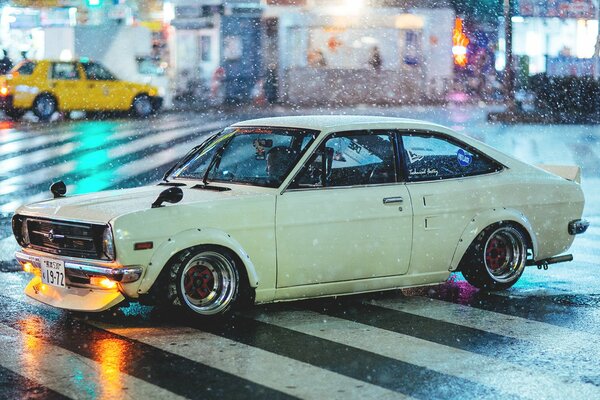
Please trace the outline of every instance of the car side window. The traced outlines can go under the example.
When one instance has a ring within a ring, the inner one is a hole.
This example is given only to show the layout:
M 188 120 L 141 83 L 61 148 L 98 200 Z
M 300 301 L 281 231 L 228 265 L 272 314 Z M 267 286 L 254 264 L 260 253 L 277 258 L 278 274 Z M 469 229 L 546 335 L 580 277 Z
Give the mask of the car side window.
M 21 75 L 32 75 L 36 65 L 36 63 L 31 61 L 23 61 L 23 62 L 17 65 L 13 71 L 13 72 L 17 72 Z
M 430 135 L 411 135 L 402 135 L 403 153 L 402 157 L 408 180 L 412 181 L 435 180 L 453 178 L 490 173 L 501 170 L 501 165 L 467 146 L 443 138 Z
M 111 72 L 101 65 L 97 63 L 93 62 L 84 62 L 82 64 L 87 80 L 111 81 L 118 80 Z
M 79 72 L 75 63 L 63 62 L 57 62 L 52 64 L 51 75 L 51 79 L 62 80 L 76 80 L 80 79 Z
M 336 134 L 328 139 L 312 156 L 292 185 L 292 188 L 323 187 L 339 187 L 391 183 L 396 182 L 393 142 L 390 134 L 353 133 L 345 133 L 343 134 Z

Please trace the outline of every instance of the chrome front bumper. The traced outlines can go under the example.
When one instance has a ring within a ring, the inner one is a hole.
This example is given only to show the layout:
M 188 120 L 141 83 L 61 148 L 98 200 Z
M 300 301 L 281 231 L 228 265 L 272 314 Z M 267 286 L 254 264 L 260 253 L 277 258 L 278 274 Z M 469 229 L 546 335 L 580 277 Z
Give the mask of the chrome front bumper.
M 97 277 L 105 277 L 113 281 L 124 283 L 136 282 L 142 276 L 143 270 L 141 266 L 126 266 L 113 262 L 105 262 L 97 260 L 82 259 L 60 256 L 29 250 L 24 250 L 14 253 L 17 260 L 24 268 L 27 263 L 37 269 L 41 269 L 41 258 L 56 258 L 64 261 L 65 265 L 65 274 L 69 277 L 91 278 L 92 276 Z

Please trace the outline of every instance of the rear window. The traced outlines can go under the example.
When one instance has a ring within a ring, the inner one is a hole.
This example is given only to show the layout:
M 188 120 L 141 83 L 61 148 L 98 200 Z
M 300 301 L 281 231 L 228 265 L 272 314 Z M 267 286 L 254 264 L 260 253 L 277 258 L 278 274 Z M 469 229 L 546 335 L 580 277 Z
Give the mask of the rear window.
M 17 72 L 22 75 L 31 75 L 35 69 L 36 63 L 31 61 L 25 61 L 20 64 L 19 64 L 14 68 L 12 72 Z

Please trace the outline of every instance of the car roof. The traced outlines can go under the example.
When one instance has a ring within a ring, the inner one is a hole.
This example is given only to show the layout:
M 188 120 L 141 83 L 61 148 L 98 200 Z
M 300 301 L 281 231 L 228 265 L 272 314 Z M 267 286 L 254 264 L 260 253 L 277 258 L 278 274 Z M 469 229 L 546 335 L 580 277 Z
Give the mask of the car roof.
M 264 118 L 241 121 L 232 126 L 266 126 L 279 127 L 302 128 L 318 130 L 343 129 L 378 127 L 386 128 L 395 127 L 406 127 L 428 129 L 442 130 L 446 131 L 448 129 L 439 125 L 423 121 L 412 119 L 391 117 L 375 116 L 351 115 L 306 115 L 302 116 L 289 116 Z

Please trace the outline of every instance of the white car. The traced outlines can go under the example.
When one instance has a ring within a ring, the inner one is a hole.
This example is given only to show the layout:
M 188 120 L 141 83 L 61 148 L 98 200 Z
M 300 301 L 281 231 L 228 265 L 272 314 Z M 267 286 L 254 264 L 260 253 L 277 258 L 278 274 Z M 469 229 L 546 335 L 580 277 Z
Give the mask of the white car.
M 402 288 L 443 283 L 453 271 L 461 271 L 469 283 L 486 290 L 506 290 L 518 280 L 526 265 L 543 265 L 572 259 L 572 255 L 560 255 L 570 247 L 576 234 L 584 232 L 589 224 L 581 219 L 584 204 L 579 167 L 537 167 L 523 163 L 476 140 L 431 123 L 406 119 L 358 116 L 305 116 L 260 119 L 237 123 L 215 135 L 191 151 L 167 173 L 159 185 L 66 197 L 62 182 L 51 187 L 56 198 L 20 207 L 13 218 L 13 231 L 22 248 L 15 256 L 25 270 L 35 275 L 24 291 L 32 298 L 59 308 L 83 311 L 101 311 L 127 300 L 181 306 L 201 316 L 223 314 L 242 305 Z

